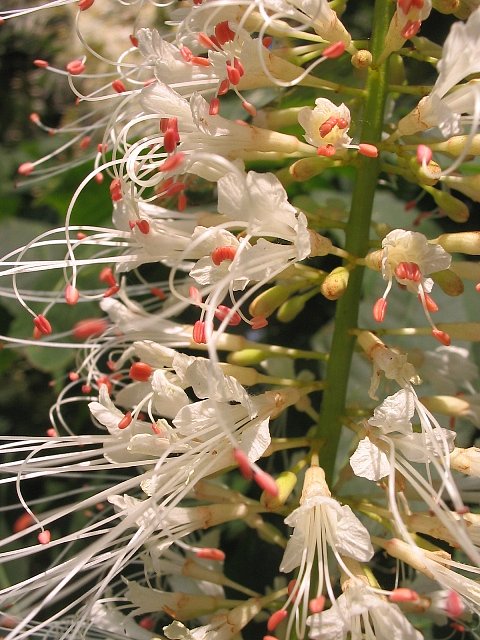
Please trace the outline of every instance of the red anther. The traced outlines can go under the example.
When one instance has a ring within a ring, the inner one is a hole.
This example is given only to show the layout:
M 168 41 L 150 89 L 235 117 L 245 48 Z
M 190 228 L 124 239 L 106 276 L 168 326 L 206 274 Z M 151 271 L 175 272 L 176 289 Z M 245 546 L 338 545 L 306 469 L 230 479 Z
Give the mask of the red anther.
M 257 111 L 254 105 L 249 102 L 245 100 L 244 100 L 241 105 L 243 109 L 253 117 L 255 117 L 257 113 Z
M 402 30 L 401 34 L 405 39 L 409 39 L 417 34 L 421 26 L 421 20 L 415 21 L 408 21 Z
M 166 153 L 172 153 L 175 151 L 177 143 L 177 135 L 173 128 L 168 127 L 164 134 L 163 141 L 163 145 Z
M 79 75 L 85 71 L 85 65 L 82 60 L 76 60 L 69 62 L 66 66 L 66 70 L 72 75 Z
M 31 174 L 34 170 L 35 166 L 32 162 L 25 162 L 20 165 L 17 170 L 18 173 L 23 176 L 27 176 Z
M 385 318 L 387 307 L 387 300 L 384 298 L 379 298 L 376 302 L 373 307 L 373 317 L 376 322 L 383 322 Z
M 232 246 L 221 246 L 213 250 L 210 256 L 214 265 L 219 266 L 223 262 L 227 260 L 232 261 L 236 254 L 236 248 Z
M 97 149 L 98 153 L 105 153 L 108 149 L 108 145 L 106 144 L 99 143 L 97 146 Z
M 254 475 L 250 463 L 246 454 L 240 449 L 234 449 L 233 453 L 235 461 L 237 462 L 240 471 L 243 477 L 247 479 L 252 479 Z
M 235 36 L 235 32 L 229 27 L 228 21 L 224 21 L 217 24 L 214 29 L 215 36 L 219 44 L 222 45 L 229 41 L 233 40 Z
M 47 528 L 39 533 L 37 537 L 40 544 L 45 545 L 49 544 L 51 540 L 51 533 Z
M 150 616 L 144 616 L 139 622 L 139 626 L 144 629 L 148 631 L 152 631 L 154 629 L 155 625 L 155 619 Z
M 68 375 L 69 380 L 73 382 L 78 381 L 80 377 L 78 373 L 73 371 L 70 371 Z
M 115 92 L 119 93 L 123 93 L 127 90 L 125 85 L 120 79 L 116 79 L 118 80 L 113 81 L 111 85 Z
M 333 116 L 330 116 L 319 128 L 319 132 L 321 137 L 324 137 L 329 134 L 337 123 L 337 118 Z
M 42 337 L 42 333 L 39 331 L 37 327 L 34 327 L 33 332 L 33 339 L 37 340 L 41 338 Z
M 87 149 L 91 142 L 91 138 L 90 136 L 86 136 L 82 138 L 79 144 L 80 149 L 84 150 Z
M 203 1 L 204 0 L 193 0 L 193 4 L 197 6 L 201 5 Z
M 118 285 L 116 285 L 109 288 L 104 292 L 103 297 L 106 298 L 110 297 L 116 294 L 120 290 L 120 286 Z
M 224 552 L 219 549 L 215 548 L 202 548 L 196 550 L 195 554 L 198 558 L 214 560 L 219 561 L 224 561 L 226 556 Z
M 139 230 L 142 234 L 146 235 L 149 233 L 150 229 L 150 225 L 148 221 L 144 219 L 142 219 L 137 221 L 136 225 Z
M 159 128 L 160 132 L 165 133 L 168 127 L 168 121 L 169 119 L 165 117 L 161 117 L 159 123 Z
M 29 115 L 29 119 L 32 123 L 37 124 L 40 122 L 40 116 L 38 115 L 39 114 L 34 112 Z
M 309 601 L 309 611 L 313 614 L 321 613 L 323 611 L 325 604 L 325 597 L 321 595 Z
M 122 192 L 121 186 L 121 182 L 119 178 L 115 178 L 117 179 L 113 179 L 109 187 L 112 201 L 115 202 L 122 200 L 123 197 Z
M 227 67 L 226 68 L 227 72 L 227 76 L 230 83 L 235 86 L 236 85 L 240 82 L 241 76 L 240 71 L 233 66 L 232 66 L 227 63 Z
M 240 59 L 236 57 L 234 59 L 233 65 L 239 72 L 242 77 L 245 73 L 245 70 L 243 65 Z
M 215 312 L 215 317 L 220 320 L 223 321 L 232 310 L 228 307 L 223 305 L 219 305 Z M 238 326 L 241 322 L 241 316 L 237 312 L 233 312 L 233 313 L 228 323 L 231 326 Z
M 218 89 L 217 94 L 219 96 L 225 95 L 228 91 L 230 87 L 230 83 L 228 79 L 225 79 L 221 81 L 221 82 Z
M 464 625 L 457 623 L 453 622 L 449 625 L 452 629 L 461 633 L 465 633 L 465 629 Z
M 116 279 L 111 268 L 109 267 L 104 267 L 101 271 L 99 275 L 99 280 L 109 286 L 114 286 L 117 284 Z
M 279 491 L 276 483 L 274 479 L 271 475 L 266 472 L 262 470 L 257 470 L 254 474 L 254 479 L 257 485 L 264 491 L 268 494 L 274 497 L 278 496 Z
M 417 146 L 416 155 L 417 163 L 421 165 L 424 163 L 429 164 L 432 159 L 433 153 L 431 149 L 425 145 L 421 144 Z
M 446 346 L 450 346 L 451 342 L 451 339 L 448 333 L 438 329 L 433 329 L 432 332 L 432 336 L 438 341 L 442 344 Z
M 202 297 L 199 291 L 196 287 L 192 286 L 190 286 L 189 291 L 189 296 L 193 303 L 199 306 L 202 302 Z
M 343 118 L 338 118 L 337 121 L 337 127 L 340 129 L 344 129 L 348 127 L 349 125 L 349 121 Z
M 181 182 L 177 182 L 175 183 L 171 183 L 168 187 L 164 189 L 161 193 L 162 196 L 172 196 L 177 194 L 181 192 L 186 188 L 186 184 Z
M 290 580 L 287 586 L 287 592 L 289 596 L 293 593 L 296 587 L 297 580 L 295 579 L 291 579 L 293 580 Z
M 192 51 L 187 47 L 186 46 L 182 46 L 179 51 L 180 51 L 181 56 L 183 57 L 186 62 L 191 62 L 193 55 Z
M 42 335 L 50 335 L 52 332 L 52 328 L 50 322 L 42 315 L 40 314 L 34 318 L 34 325 Z
M 118 423 L 117 425 L 118 429 L 122 430 L 126 428 L 131 424 L 132 420 L 132 415 L 131 411 L 128 411 L 124 416 Z
M 374 158 L 378 157 L 379 153 L 378 148 L 374 145 L 372 144 L 362 143 L 360 144 L 359 145 L 358 152 L 362 155 L 370 158 Z
M 452 618 L 457 618 L 461 616 L 465 610 L 465 606 L 463 602 L 458 593 L 454 591 L 450 591 L 446 599 L 446 604 L 445 609 L 448 616 Z
M 346 48 L 344 43 L 339 41 L 328 46 L 323 52 L 323 57 L 327 58 L 332 59 L 336 58 L 340 56 L 344 53 Z
M 136 381 L 145 382 L 149 379 L 153 372 L 153 368 L 146 363 L 142 362 L 136 362 L 131 365 L 129 372 L 129 377 Z
M 102 184 L 104 180 L 104 178 L 103 174 L 100 172 L 94 176 L 94 180 L 95 180 L 97 184 Z
M 424 292 L 425 308 L 431 313 L 437 312 L 439 308 L 438 306 L 433 299 L 428 293 Z M 418 297 L 421 302 L 422 300 L 420 294 Z
M 158 424 L 154 423 L 152 423 L 151 426 L 151 428 L 154 434 L 160 436 L 164 437 L 165 435 L 164 431 Z M 139 414 L 139 418 L 140 420 L 140 415 L 142 414 Z
M 413 602 L 418 600 L 419 596 L 417 592 L 411 589 L 407 588 L 396 588 L 390 593 L 388 597 L 391 602 L 398 603 Z
M 209 115 L 218 115 L 220 107 L 220 100 L 217 98 L 219 97 L 215 97 L 210 100 L 209 107 Z
M 206 58 L 205 58 L 198 56 L 192 56 L 191 61 L 191 63 L 198 66 L 209 67 L 210 65 L 210 61 Z
M 480 283 L 479 283 L 475 285 L 475 290 L 478 292 L 480 292 Z
M 132 45 L 137 48 L 139 43 L 138 38 L 132 34 L 129 37 L 130 40 Z
M 207 342 L 206 331 L 206 327 L 205 322 L 201 321 L 196 321 L 193 327 L 193 331 L 192 336 L 195 343 L 200 344 L 206 344 Z
M 161 288 L 154 287 L 150 289 L 150 293 L 162 301 L 166 299 L 166 297 L 167 297 L 165 293 Z
M 82 11 L 86 10 L 91 7 L 94 3 L 95 0 L 79 0 L 78 5 L 79 10 Z
M 79 294 L 78 289 L 70 284 L 68 284 L 65 289 L 65 299 L 67 303 L 68 304 L 73 306 L 73 305 L 77 304 L 79 298 Z
M 136 225 L 136 221 L 130 220 L 128 222 L 129 227 L 133 232 L 133 228 L 134 229 Z
M 35 59 L 33 62 L 34 65 L 39 68 L 47 68 L 49 65 L 48 61 L 41 59 Z
M 52 427 L 48 429 L 47 428 L 46 433 L 47 437 L 51 437 L 50 438 L 58 436 L 56 430 Z
M 34 519 L 32 515 L 28 512 L 24 512 L 23 514 L 16 519 L 13 525 L 13 532 L 18 533 L 26 529 L 34 523 Z
M 177 202 L 177 210 L 181 212 L 185 210 L 187 206 L 187 199 L 186 195 L 182 192 L 178 195 Z
M 273 40 L 274 39 L 270 36 L 266 36 L 262 39 L 262 43 L 265 48 L 270 48 L 272 44 Z
M 166 159 L 157 169 L 162 172 L 167 172 L 177 168 L 183 163 L 185 158 L 185 154 L 181 152 L 177 152 Z
M 317 148 L 317 155 L 323 156 L 326 157 L 331 157 L 335 155 L 336 151 L 335 147 L 331 144 L 326 144 L 328 145 L 321 146 Z
M 73 334 L 75 338 L 82 340 L 87 338 L 101 335 L 109 326 L 108 321 L 104 318 L 91 318 L 82 320 L 76 323 L 73 328 Z
M 204 32 L 200 32 L 197 36 L 197 37 L 199 44 L 208 49 L 215 49 L 215 45 L 211 38 L 205 33 Z
M 256 316 L 252 318 L 251 317 L 250 324 L 252 329 L 254 330 L 258 330 L 263 328 L 267 326 L 268 324 L 268 320 L 263 316 Z
M 419 282 L 421 279 L 421 272 L 418 265 L 413 262 L 400 262 L 396 267 L 394 272 L 396 277 L 402 280 L 409 280 L 415 282 Z
M 87 394 L 91 392 L 92 388 L 91 389 L 91 385 L 87 384 L 83 384 L 85 385 L 82 385 L 81 390 L 83 394 Z
M 269 618 L 267 623 L 267 627 L 268 631 L 274 631 L 277 626 L 287 617 L 288 613 L 285 609 L 281 609 L 271 614 Z

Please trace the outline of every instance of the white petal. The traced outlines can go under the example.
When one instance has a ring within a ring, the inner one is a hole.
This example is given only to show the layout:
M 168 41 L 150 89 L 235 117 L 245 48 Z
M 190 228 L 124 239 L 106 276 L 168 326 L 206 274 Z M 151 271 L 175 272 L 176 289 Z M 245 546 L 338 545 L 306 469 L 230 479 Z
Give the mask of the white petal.
M 373 481 L 377 481 L 389 474 L 390 470 L 390 464 L 385 453 L 380 450 L 367 436 L 360 441 L 356 450 L 350 459 L 350 464 L 356 476 L 363 477 Z
M 354 514 L 349 506 L 346 505 L 342 507 L 342 513 L 337 522 L 336 533 L 336 542 L 335 547 L 339 553 L 355 559 L 361 562 L 366 562 L 370 560 L 374 553 L 373 547 L 371 543 L 369 532 Z

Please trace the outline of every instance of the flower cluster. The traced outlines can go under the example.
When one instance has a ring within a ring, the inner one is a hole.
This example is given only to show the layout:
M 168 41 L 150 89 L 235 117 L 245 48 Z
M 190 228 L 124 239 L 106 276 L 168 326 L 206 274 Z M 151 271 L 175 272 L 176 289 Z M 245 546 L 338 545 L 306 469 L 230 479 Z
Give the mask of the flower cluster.
M 480 153 L 478 82 L 480 51 L 480 9 L 465 1 L 399 0 L 390 14 L 387 0 L 376 0 L 371 31 L 356 43 L 338 3 L 321 0 L 198 0 L 151 5 L 155 18 L 145 27 L 143 8 L 115 60 L 91 47 L 86 26 L 104 0 L 57 0 L 28 8 L 0 10 L 2 29 L 43 8 L 70 7 L 85 55 L 62 63 L 36 59 L 37 72 L 58 75 L 76 95 L 78 113 L 53 130 L 34 112 L 30 122 L 67 139 L 53 152 L 19 164 L 20 185 L 27 186 L 81 165 L 88 167 L 66 210 L 65 224 L 45 231 L 0 258 L 1 295 L 19 302 L 12 313 L 31 319 L 30 335 L 3 335 L 6 345 L 74 351 L 45 434 L 16 432 L 0 439 L 1 484 L 13 489 L 16 514 L 11 533 L 0 542 L 0 559 L 9 575 L 26 562 L 30 573 L 0 587 L 1 622 L 6 640 L 34 637 L 121 637 L 184 640 L 238 640 L 247 626 L 266 640 L 422 639 L 420 628 L 440 621 L 459 629 L 474 628 L 480 609 L 480 515 L 475 510 L 480 465 L 470 426 L 480 426 L 476 362 L 465 344 L 479 340 L 480 326 L 468 315 L 471 293 L 480 290 L 480 269 L 472 257 L 480 254 L 480 233 L 474 229 L 441 231 L 434 218 L 467 223 L 470 205 L 460 194 L 480 202 L 480 185 L 475 157 Z M 274 579 L 248 581 L 238 569 L 257 538 L 271 550 Z M 458 15 L 442 47 L 416 35 L 436 9 Z M 84 223 L 81 194 L 93 186 L 110 197 L 101 225 Z M 407 84 L 411 59 L 436 65 L 438 76 L 433 87 Z M 431 209 L 410 220 L 407 213 L 426 196 Z M 393 581 L 375 570 L 382 562 L 392 568 Z M 296 321 L 286 339 L 277 328 Z M 412 111 L 399 118 L 410 96 Z M 413 195 L 403 212 L 403 192 Z

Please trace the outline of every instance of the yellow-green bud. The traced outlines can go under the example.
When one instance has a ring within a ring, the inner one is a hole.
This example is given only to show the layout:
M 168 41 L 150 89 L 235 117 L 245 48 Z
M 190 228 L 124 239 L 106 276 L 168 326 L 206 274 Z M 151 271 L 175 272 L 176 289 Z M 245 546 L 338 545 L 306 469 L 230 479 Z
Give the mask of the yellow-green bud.
M 415 46 L 415 50 L 424 56 L 440 59 L 443 55 L 443 51 L 441 46 L 425 37 L 421 36 L 416 36 L 411 39 Z
M 480 231 L 474 231 L 470 232 L 446 233 L 441 235 L 431 242 L 439 244 L 449 253 L 456 252 L 472 255 L 480 255 Z
M 426 186 L 425 189 L 432 197 L 443 213 L 445 213 L 452 221 L 459 223 L 463 223 L 468 220 L 470 213 L 466 204 L 448 192 Z
M 451 14 L 456 12 L 459 8 L 460 4 L 460 0 L 432 0 L 433 7 L 441 13 L 446 14 Z
M 289 171 L 294 180 L 299 181 L 305 181 L 321 173 L 327 169 L 336 166 L 337 161 L 332 158 L 322 157 L 313 157 L 309 158 L 304 158 L 297 161 L 290 166 Z
M 405 68 L 402 56 L 396 54 L 392 54 L 390 58 L 389 69 L 389 83 L 396 85 L 401 85 L 405 83 L 406 77 L 405 72 Z
M 258 364 L 265 360 L 269 356 L 266 352 L 260 349 L 251 348 L 247 348 L 234 352 L 229 353 L 227 357 L 228 363 L 243 366 L 250 366 Z
M 430 161 L 426 167 L 419 164 L 416 157 L 412 157 L 409 162 L 409 166 L 418 181 L 422 185 L 433 186 L 437 183 L 441 176 L 441 168 L 434 160 Z
M 444 331 L 449 334 L 452 339 L 459 340 L 463 340 L 475 342 L 480 342 L 480 323 L 470 322 L 465 322 L 463 323 L 438 323 L 437 326 L 440 330 Z
M 268 317 L 277 310 L 279 306 L 288 299 L 292 292 L 292 288 L 284 285 L 275 285 L 257 296 L 252 302 L 249 307 L 249 312 L 252 317 L 261 316 Z
M 456 261 L 452 262 L 449 269 L 461 278 L 465 280 L 470 280 L 476 282 L 480 282 L 480 262 L 464 261 Z
M 466 400 L 460 397 L 444 395 L 446 396 L 425 396 L 420 398 L 423 405 L 432 412 L 452 417 L 461 417 L 470 414 L 470 403 Z
M 371 66 L 372 62 L 372 56 L 371 52 L 367 50 L 361 49 L 356 52 L 352 57 L 351 62 L 354 67 L 358 69 L 365 69 Z
M 285 504 L 285 503 L 291 494 L 297 482 L 297 476 L 291 471 L 283 471 L 275 480 L 278 490 L 277 496 L 273 496 L 269 493 L 263 492 L 260 499 L 261 504 L 267 508 L 273 510 Z
M 345 292 L 348 284 L 349 276 L 349 271 L 344 267 L 337 267 L 326 277 L 320 288 L 321 293 L 329 300 L 338 300 Z
M 299 313 L 303 310 L 306 302 L 305 296 L 294 296 L 281 305 L 277 313 L 277 317 L 280 322 L 285 323 L 290 322 L 296 318 Z
M 464 153 L 466 144 L 468 139 L 468 135 L 461 135 L 457 136 L 454 136 L 447 140 L 439 143 L 434 143 L 429 145 L 432 150 L 441 152 L 454 157 L 457 157 Z M 469 143 L 468 154 L 472 156 L 480 155 L 480 134 L 476 134 Z
M 376 271 L 381 271 L 381 266 L 383 254 L 383 250 L 377 250 L 371 252 L 366 255 L 365 260 L 365 265 L 369 268 Z
M 450 188 L 459 191 L 473 200 L 479 202 L 480 200 L 480 174 L 467 176 L 461 176 L 447 175 L 442 178 L 442 182 L 446 184 Z
M 461 295 L 464 291 L 464 286 L 460 277 L 455 273 L 449 269 L 430 274 L 435 283 L 439 285 L 443 292 L 448 295 L 453 297 Z

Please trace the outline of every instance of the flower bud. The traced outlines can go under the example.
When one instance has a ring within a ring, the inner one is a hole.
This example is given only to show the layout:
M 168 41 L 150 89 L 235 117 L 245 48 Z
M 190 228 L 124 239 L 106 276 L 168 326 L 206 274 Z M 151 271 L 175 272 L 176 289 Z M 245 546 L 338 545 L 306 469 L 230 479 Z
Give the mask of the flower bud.
M 415 176 L 418 182 L 422 185 L 433 186 L 437 183 L 441 176 L 441 167 L 436 162 L 432 160 L 425 166 L 418 164 L 416 156 L 409 161 L 409 167 Z
M 283 471 L 275 480 L 278 489 L 278 493 L 275 497 L 268 493 L 263 492 L 260 501 L 262 505 L 269 509 L 275 509 L 285 504 L 288 498 L 291 494 L 297 482 L 297 477 L 292 471 Z
M 471 406 L 469 402 L 462 397 L 450 396 L 445 395 L 441 396 L 424 396 L 420 398 L 421 402 L 429 411 L 452 417 L 465 417 L 469 414 L 471 414 Z
M 446 141 L 430 144 L 432 150 L 441 152 L 454 157 L 458 157 L 466 151 L 465 147 L 468 140 L 469 136 L 465 135 L 460 135 L 458 136 L 453 136 Z M 480 133 L 472 137 L 474 138 L 469 143 L 467 151 L 469 156 L 473 156 L 480 155 Z
M 305 296 L 294 296 L 281 305 L 277 313 L 277 319 L 283 323 L 287 323 L 292 321 L 303 311 L 306 301 Z
M 349 271 L 344 267 L 337 267 L 326 277 L 320 288 L 321 293 L 329 300 L 337 300 L 344 294 L 348 285 L 349 275 Z
M 480 255 L 480 231 L 473 231 L 471 232 L 447 233 L 441 235 L 434 240 L 430 241 L 442 246 L 449 253 L 457 252 L 472 255 Z
M 451 452 L 450 459 L 450 467 L 466 475 L 480 477 L 480 448 L 474 447 L 470 447 L 468 448 L 456 448 Z
M 270 355 L 261 349 L 251 348 L 247 349 L 242 349 L 238 351 L 234 351 L 228 354 L 227 359 L 227 363 L 243 366 L 250 366 L 258 364 L 265 360 Z
M 442 181 L 449 188 L 459 191 L 473 200 L 480 203 L 480 174 L 466 176 L 448 175 L 443 177 Z
M 354 67 L 358 69 L 364 69 L 370 67 L 372 63 L 372 55 L 370 51 L 364 49 L 360 49 L 351 57 L 351 62 Z
M 293 163 L 289 168 L 289 172 L 293 179 L 297 181 L 305 181 L 315 176 L 320 174 L 327 169 L 336 166 L 337 162 L 334 158 L 330 158 L 323 156 L 308 158 L 303 158 Z
M 253 317 L 258 316 L 268 317 L 278 309 L 278 307 L 288 299 L 292 292 L 292 288 L 284 285 L 276 285 L 259 294 L 252 302 L 249 307 L 249 312 Z
M 432 4 L 435 9 L 439 12 L 447 15 L 455 13 L 459 8 L 460 4 L 460 0 L 432 0 Z
M 389 83 L 397 85 L 401 85 L 405 83 L 406 77 L 405 71 L 405 67 L 402 56 L 396 54 L 392 54 L 390 58 L 389 67 Z
M 463 223 L 467 221 L 470 215 L 469 210 L 466 204 L 448 192 L 426 186 L 424 188 L 432 197 L 443 213 L 445 213 L 452 221 L 459 223 Z
M 435 283 L 439 285 L 443 292 L 447 295 L 455 297 L 461 295 L 464 291 L 464 286 L 460 277 L 455 273 L 449 269 L 430 274 Z
M 376 250 L 376 251 L 369 252 L 365 258 L 365 265 L 369 268 L 376 271 L 380 271 L 382 267 L 383 250 Z

